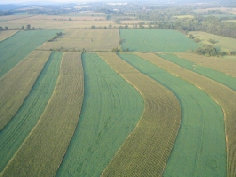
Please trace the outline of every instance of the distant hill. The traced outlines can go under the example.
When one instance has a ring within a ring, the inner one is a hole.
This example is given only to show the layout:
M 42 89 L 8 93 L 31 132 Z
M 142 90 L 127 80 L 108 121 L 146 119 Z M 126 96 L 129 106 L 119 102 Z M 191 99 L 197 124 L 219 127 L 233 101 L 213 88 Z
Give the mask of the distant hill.
M 92 2 L 112 2 L 110 3 L 117 2 L 125 2 L 129 3 L 146 4 L 166 5 L 188 5 L 192 4 L 213 5 L 235 6 L 236 8 L 236 0 L 82 0 L 78 1 L 74 0 L 65 0 L 65 4 L 75 2 L 73 3 Z M 6 9 L 8 10 L 13 9 L 18 6 L 15 5 L 51 5 L 60 4 L 63 2 L 60 0 L 21 0 L 20 2 L 16 0 L 11 0 L 7 1 L 0 1 L 0 10 Z

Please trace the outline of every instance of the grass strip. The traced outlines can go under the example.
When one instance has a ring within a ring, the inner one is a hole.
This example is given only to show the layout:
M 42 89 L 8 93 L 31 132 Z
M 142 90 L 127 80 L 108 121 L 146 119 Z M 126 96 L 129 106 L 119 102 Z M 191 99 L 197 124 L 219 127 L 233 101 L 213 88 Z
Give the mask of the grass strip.
M 144 101 L 145 108 L 141 119 L 121 147 L 112 160 L 103 172 L 102 177 L 114 176 L 112 177 L 121 176 L 161 176 L 164 170 L 169 156 L 174 144 L 180 124 L 181 116 L 181 110 L 179 102 L 172 92 L 167 89 L 150 78 L 142 74 L 137 70 L 121 59 L 115 53 L 103 53 L 99 54 L 113 69 L 142 94 Z
M 59 70 L 61 59 L 62 53 L 52 53 L 48 61 L 34 85 L 30 93 L 26 98 L 23 104 L 9 123 L 0 133 L 0 143 L 1 141 L 0 148 L 0 171 L 2 171 L 9 161 L 13 156 L 18 149 L 22 144 L 24 140 L 29 134 L 38 121 L 40 117 L 48 103 L 49 98 L 50 98 L 55 86 L 57 77 L 58 77 Z
M 65 155 L 63 162 L 58 171 L 56 176 L 69 177 L 75 176 L 88 177 L 99 176 L 126 138 L 135 126 L 141 115 L 143 108 L 143 102 L 142 98 L 137 91 L 128 84 L 118 75 L 103 61 L 94 53 L 87 53 L 82 55 L 82 60 L 84 69 L 85 85 L 85 89 L 84 100 L 78 126 L 73 137 L 70 145 Z
M 174 148 L 168 161 L 165 172 L 163 176 L 168 177 L 174 176 L 179 177 L 195 175 L 196 176 L 226 176 L 226 151 L 224 126 L 223 113 L 219 105 L 218 105 L 204 92 L 197 88 L 193 85 L 171 74 L 150 62 L 132 54 L 122 54 L 120 56 L 129 63 L 145 74 L 164 85 L 175 93 L 181 102 L 182 112 L 182 118 L 181 127 L 175 143 Z
M 84 89 L 83 70 L 80 57 L 81 53 L 65 53 L 62 61 L 61 68 L 55 89 L 45 110 L 36 126 L 35 126 L 18 151 L 3 172 L 3 176 L 14 176 L 23 177 L 27 176 L 42 177 L 55 176 L 57 169 L 62 161 L 63 157 L 65 153 L 78 122 L 81 106 L 82 106 Z
M 214 70 L 213 69 L 200 66 L 195 63 L 191 61 L 180 58 L 175 55 L 171 54 L 159 54 L 157 55 L 163 58 L 176 64 L 177 64 L 182 67 L 190 70 L 197 73 L 210 78 L 216 81 L 225 85 L 235 91 L 236 91 L 236 78 L 225 74 L 221 72 Z
M 19 31 L 18 33 L 11 37 L 1 42 L 0 43 L 0 77 L 7 73 L 10 69 L 14 67 L 18 62 L 22 60 L 30 53 L 36 48 L 42 44 L 49 39 L 55 36 L 57 31 L 59 30 L 31 30 L 29 31 Z
M 211 68 L 220 72 L 224 73 L 233 77 L 236 77 L 236 57 L 232 56 L 216 57 L 208 57 L 201 55 L 200 55 L 193 53 L 176 53 L 177 56 L 184 59 L 189 60 L 201 66 Z
M 4 128 L 11 119 L 16 113 L 19 108 L 23 103 L 26 97 L 30 92 L 32 88 L 32 87 L 48 59 L 50 54 L 50 52 L 44 52 L 34 51 L 27 57 L 13 68 L 5 75 L 1 78 L 0 79 L 0 118 L 1 116 L 0 123 L 0 131 Z
M 212 80 L 208 78 L 191 71 L 183 68 L 173 63 L 163 59 L 159 57 L 154 54 L 148 53 L 150 54 L 145 54 L 145 59 L 149 59 L 154 64 L 165 69 L 170 73 L 179 77 L 193 84 L 200 89 L 204 91 L 216 101 L 221 107 L 224 113 L 225 131 L 226 148 L 227 158 L 227 176 L 235 176 L 236 174 L 236 139 L 235 137 L 236 129 L 234 125 L 236 124 L 236 110 L 235 106 L 236 100 L 236 93 L 227 87 Z
M 14 35 L 19 31 L 17 30 L 7 30 L 5 31 L 1 31 L 0 34 L 0 42 L 7 39 L 8 38 Z

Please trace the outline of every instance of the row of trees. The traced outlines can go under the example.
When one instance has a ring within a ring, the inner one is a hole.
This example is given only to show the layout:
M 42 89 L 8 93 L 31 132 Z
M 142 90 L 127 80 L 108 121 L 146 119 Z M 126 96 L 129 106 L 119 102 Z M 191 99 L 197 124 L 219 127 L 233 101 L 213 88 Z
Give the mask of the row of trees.
M 59 32 L 55 34 L 57 35 L 51 39 L 48 40 L 48 42 L 52 42 L 56 40 L 56 39 L 61 37 L 65 34 L 61 33 L 63 32 Z
M 232 51 L 224 52 L 226 51 L 221 51 L 220 48 L 215 47 L 211 45 L 204 45 L 200 47 L 196 50 L 196 54 L 197 53 L 201 55 L 210 56 L 219 56 L 232 55 L 236 55 L 236 51 Z
M 20 28 L 23 30 L 33 30 L 36 28 L 32 27 L 31 26 L 29 23 L 28 25 L 25 26 L 27 27 L 23 26 Z M 0 25 L 0 31 L 3 30 L 7 30 L 10 29 L 6 26 L 7 27 L 1 27 Z
M 0 31 L 4 30 L 8 30 L 8 29 L 7 25 L 6 27 L 1 27 L 0 25 Z
M 158 29 L 176 29 L 182 31 L 202 31 L 210 33 L 227 37 L 232 37 L 236 38 L 236 24 L 234 23 L 223 22 L 218 19 L 219 18 L 213 17 L 206 17 L 208 18 L 202 17 L 196 17 L 192 19 L 188 19 L 182 20 L 184 19 L 179 19 L 167 21 L 161 21 L 145 22 L 141 22 L 136 24 L 132 24 L 132 28 L 137 28 L 141 29 L 145 28 Z M 131 25 L 125 24 L 120 24 L 119 27 L 110 25 L 108 26 L 102 27 L 98 27 L 94 25 L 90 27 L 92 28 L 90 29 L 102 29 L 100 28 L 107 29 L 116 28 L 125 29 L 130 28 Z
M 26 27 L 24 26 L 21 27 L 22 30 L 34 30 L 36 28 L 30 26 L 32 25 L 28 24 L 27 24 Z

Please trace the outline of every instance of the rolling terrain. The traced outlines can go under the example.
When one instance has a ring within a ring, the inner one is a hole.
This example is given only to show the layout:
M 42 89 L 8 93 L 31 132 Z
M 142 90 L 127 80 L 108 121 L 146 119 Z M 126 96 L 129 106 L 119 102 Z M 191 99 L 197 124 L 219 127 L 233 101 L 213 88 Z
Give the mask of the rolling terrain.
M 234 177 L 236 173 L 236 140 L 235 136 L 236 112 L 236 63 L 234 38 L 224 37 L 197 31 L 193 32 L 169 29 L 152 29 L 160 24 L 145 20 L 145 14 L 149 9 L 142 9 L 137 16 L 122 16 L 103 13 L 91 14 L 88 10 L 85 14 L 55 15 L 18 15 L 0 16 L 0 26 L 7 26 L 11 29 L 2 28 L 0 35 L 0 177 L 26 176 L 45 177 L 126 177 L 146 177 L 191 177 Z M 209 57 L 197 54 L 196 49 L 205 45 L 210 45 L 224 52 L 224 56 L 217 55 Z M 196 21 L 196 14 L 186 15 L 179 13 L 173 18 L 186 23 Z M 25 29 L 27 24 L 32 24 L 32 29 Z M 196 42 L 198 37 L 200 41 Z

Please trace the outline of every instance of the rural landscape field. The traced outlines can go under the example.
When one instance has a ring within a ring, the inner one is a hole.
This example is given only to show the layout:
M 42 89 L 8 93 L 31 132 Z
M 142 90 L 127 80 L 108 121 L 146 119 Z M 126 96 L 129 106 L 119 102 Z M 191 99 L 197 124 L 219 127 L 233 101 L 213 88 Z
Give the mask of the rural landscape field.
M 202 0 L 147 1 L 140 2 L 130 0 L 123 2 L 106 0 L 102 1 L 45 1 L 11 0 L 7 2 L 0 2 L 0 177 L 236 177 L 236 3 L 232 0 L 225 1 L 211 0 L 207 3 Z

